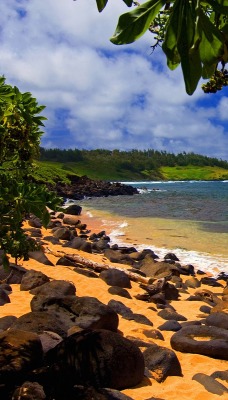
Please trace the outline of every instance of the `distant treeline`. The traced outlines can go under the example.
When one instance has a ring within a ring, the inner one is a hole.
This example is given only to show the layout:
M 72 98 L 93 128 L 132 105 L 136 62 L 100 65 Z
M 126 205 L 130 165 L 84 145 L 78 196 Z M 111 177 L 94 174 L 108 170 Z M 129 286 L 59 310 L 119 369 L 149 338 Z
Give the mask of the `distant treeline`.
M 160 167 L 165 166 L 173 167 L 176 166 L 186 166 L 190 165 L 202 167 L 207 166 L 214 166 L 228 169 L 228 162 L 214 157 L 209 157 L 193 153 L 193 152 L 188 153 L 184 152 L 179 154 L 169 153 L 165 151 L 161 151 L 150 149 L 142 151 L 134 149 L 130 151 L 111 150 L 99 149 L 92 150 L 66 149 L 60 149 L 56 148 L 52 149 L 48 149 L 41 147 L 40 150 L 40 161 L 47 161 L 65 163 L 71 162 L 78 163 L 92 161 L 96 164 L 103 159 L 111 163 L 118 164 L 120 168 L 128 169 L 132 171 L 147 170 L 155 170 Z

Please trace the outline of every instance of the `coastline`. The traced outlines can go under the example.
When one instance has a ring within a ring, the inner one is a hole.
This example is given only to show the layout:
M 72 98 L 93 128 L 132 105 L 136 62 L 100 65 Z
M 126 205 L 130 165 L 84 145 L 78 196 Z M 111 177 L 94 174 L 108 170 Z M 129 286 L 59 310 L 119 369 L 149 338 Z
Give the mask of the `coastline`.
M 162 317 L 157 314 L 159 310 L 154 303 L 146 303 L 135 298 L 136 295 L 144 293 L 137 282 L 132 282 L 132 288 L 127 290 L 132 295 L 130 299 L 111 294 L 108 290 L 109 286 L 101 279 L 96 279 L 96 284 L 94 284 L 94 280 L 80 274 L 76 273 L 72 267 L 68 267 L 56 265 L 57 257 L 45 251 L 46 256 L 53 264 L 53 266 L 45 265 L 31 258 L 20 263 L 26 269 L 31 269 L 42 272 L 51 278 L 59 280 L 63 279 L 73 283 L 77 291 L 77 296 L 88 296 L 95 297 L 105 304 L 112 300 L 120 301 L 135 313 L 140 314 L 148 318 L 153 323 L 152 327 L 132 320 L 128 320 L 119 315 L 119 321 L 118 332 L 126 338 L 132 338 L 167 348 L 171 350 L 170 340 L 174 332 L 170 331 L 162 331 L 163 340 L 157 338 L 151 337 L 151 332 L 158 329 L 165 321 Z M 168 376 L 161 384 L 148 374 L 137 386 L 120 391 L 134 400 L 147 400 L 151 399 L 168 400 L 176 400 L 178 396 L 183 400 L 214 400 L 219 397 L 222 400 L 227 400 L 227 393 L 220 395 L 213 393 L 193 378 L 196 374 L 205 373 L 209 376 L 218 371 L 227 371 L 228 366 L 228 362 L 224 360 L 209 357 L 204 355 L 185 353 L 175 351 L 181 366 L 182 372 L 182 376 Z M 187 300 L 190 295 L 194 295 L 196 289 L 192 288 L 188 288 L 187 292 L 180 292 L 180 299 L 170 301 L 171 306 L 180 314 L 186 317 L 187 321 L 203 320 L 207 316 L 200 309 L 205 303 L 201 301 L 194 301 L 190 302 Z M 20 285 L 15 284 L 10 295 L 11 302 L 0 307 L 0 316 L 14 315 L 18 317 L 26 313 L 30 312 L 30 302 L 33 296 L 28 291 L 20 291 Z M 97 262 L 106 263 L 115 267 L 117 266 L 128 269 L 127 265 L 112 263 L 105 258 L 103 254 L 91 254 L 78 250 L 67 248 L 63 248 L 67 253 L 78 254 L 88 259 Z M 88 216 L 82 214 L 79 218 L 81 222 L 87 224 L 87 228 L 96 234 L 102 230 L 102 225 L 99 218 Z M 214 294 L 221 296 L 222 288 L 225 287 L 225 281 L 220 280 L 221 286 L 212 288 L 206 285 L 201 285 L 201 289 L 212 290 Z M 59 250 L 63 250 L 61 245 L 52 244 L 44 240 L 43 245 L 44 252 L 47 247 L 55 251 Z M 42 229 L 42 236 L 51 235 L 53 231 Z M 187 276 L 181 276 L 184 282 L 190 277 Z M 202 275 L 195 275 L 199 280 Z M 220 382 L 225 385 L 227 382 Z
M 105 230 L 106 234 L 110 236 L 112 244 L 117 243 L 120 245 L 133 245 L 139 250 L 143 250 L 143 248 L 150 248 L 162 258 L 167 253 L 171 251 L 176 253 L 182 263 L 190 263 L 194 265 L 196 269 L 200 269 L 215 276 L 220 272 L 224 272 L 228 273 L 228 251 L 226 237 L 222 242 L 220 233 L 201 232 L 197 222 L 155 218 L 150 219 L 151 226 L 148 226 L 148 219 L 144 218 L 122 218 L 121 216 L 89 206 L 84 206 L 82 202 L 82 217 L 85 222 L 98 230 Z M 222 243 L 222 254 L 219 250 Z

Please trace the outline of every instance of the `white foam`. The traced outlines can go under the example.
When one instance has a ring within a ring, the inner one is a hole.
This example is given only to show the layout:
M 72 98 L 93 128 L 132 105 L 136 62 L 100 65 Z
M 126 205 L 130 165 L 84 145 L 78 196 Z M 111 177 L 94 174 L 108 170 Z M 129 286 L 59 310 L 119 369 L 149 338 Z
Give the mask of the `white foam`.
M 228 273 L 228 260 L 220 255 L 213 256 L 208 253 L 202 253 L 194 251 L 186 250 L 178 248 L 172 249 L 165 248 L 161 248 L 154 246 L 143 244 L 133 246 L 139 251 L 147 248 L 153 250 L 158 256 L 160 260 L 163 260 L 165 255 L 170 252 L 174 253 L 178 258 L 182 265 L 192 264 L 195 268 L 196 272 L 198 269 L 210 274 L 215 277 L 221 272 Z M 120 246 L 125 246 L 129 247 L 130 244 L 123 241 L 119 238 L 125 236 L 125 232 L 117 228 L 112 230 L 109 236 L 111 240 L 111 244 L 117 244 Z

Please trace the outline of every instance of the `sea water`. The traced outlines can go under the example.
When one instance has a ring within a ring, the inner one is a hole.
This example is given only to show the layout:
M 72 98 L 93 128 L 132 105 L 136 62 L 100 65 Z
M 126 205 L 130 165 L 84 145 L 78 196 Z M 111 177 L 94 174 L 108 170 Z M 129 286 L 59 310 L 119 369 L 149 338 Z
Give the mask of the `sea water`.
M 85 199 L 76 203 L 82 206 L 83 212 L 100 218 L 101 224 L 110 236 L 112 244 L 117 243 L 123 245 L 133 245 L 139 250 L 150 247 L 161 259 L 169 251 L 174 252 L 183 264 L 193 264 L 196 269 L 200 269 L 215 275 L 222 271 L 228 274 L 228 181 L 191 181 L 175 182 L 122 182 L 138 188 L 139 194 L 131 196 L 114 196 Z

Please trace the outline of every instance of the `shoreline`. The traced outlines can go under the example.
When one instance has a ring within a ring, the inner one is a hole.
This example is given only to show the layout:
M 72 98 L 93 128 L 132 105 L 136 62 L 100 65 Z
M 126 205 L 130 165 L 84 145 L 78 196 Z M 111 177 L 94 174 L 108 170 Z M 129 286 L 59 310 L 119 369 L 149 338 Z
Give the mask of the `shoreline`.
M 119 319 L 118 332 L 126 338 L 141 340 L 150 344 L 155 344 L 167 349 L 171 349 L 170 340 L 175 332 L 168 330 L 160 331 L 164 339 L 153 337 L 153 332 L 159 328 L 165 321 L 159 314 L 159 309 L 156 304 L 139 300 L 135 296 L 144 293 L 137 282 L 131 282 L 131 288 L 127 289 L 131 298 L 122 297 L 109 292 L 109 287 L 104 280 L 98 278 L 95 285 L 94 280 L 75 271 L 73 267 L 57 265 L 57 257 L 45 251 L 46 256 L 54 265 L 45 265 L 31 258 L 27 261 L 19 262 L 24 268 L 42 272 L 54 280 L 59 280 L 63 279 L 76 285 L 76 296 L 90 296 L 98 299 L 106 305 L 112 300 L 120 302 L 131 309 L 133 313 L 142 315 L 152 322 L 152 326 L 132 320 L 126 319 L 120 314 Z M 180 363 L 182 371 L 182 376 L 169 376 L 161 383 L 155 380 L 148 371 L 141 382 L 137 386 L 121 390 L 122 393 L 134 400 L 148 400 L 153 398 L 161 400 L 176 400 L 178 395 L 183 400 L 215 400 L 218 396 L 193 379 L 196 374 L 203 373 L 210 376 L 217 371 L 226 371 L 228 367 L 228 361 L 214 358 L 199 354 L 183 353 L 179 351 L 174 351 Z M 203 321 L 208 315 L 201 311 L 201 307 L 207 303 L 198 300 L 190 302 L 186 299 L 194 294 L 197 289 L 189 287 L 187 291 L 180 291 L 180 299 L 169 301 L 170 305 L 189 322 Z M 30 302 L 33 296 L 27 291 L 20 291 L 20 285 L 16 283 L 10 296 L 11 302 L 0 307 L 0 316 L 14 315 L 18 317 L 30 312 Z M 112 263 L 102 254 L 92 254 L 70 248 L 64 247 L 65 253 L 78 254 L 94 262 L 107 263 L 111 266 L 129 269 L 128 265 Z M 94 233 L 100 232 L 102 227 L 97 219 L 81 215 L 77 217 L 87 225 L 87 229 Z M 220 279 L 221 287 L 212 287 L 202 284 L 201 289 L 208 289 L 216 295 L 221 297 L 222 289 L 226 283 Z M 63 251 L 61 244 L 53 244 L 44 240 L 43 247 L 44 252 L 47 246 L 55 251 L 59 250 Z M 54 235 L 50 229 L 46 230 L 42 228 L 42 236 Z M 218 397 L 222 400 L 227 399 L 227 392 Z M 183 282 L 186 282 L 189 276 L 182 276 Z M 196 279 L 201 279 L 201 275 L 196 275 Z M 226 385 L 225 381 L 221 383 Z
M 82 211 L 81 217 L 85 220 L 87 224 L 98 230 L 105 230 L 110 237 L 113 245 L 115 242 L 120 245 L 135 246 L 138 251 L 143 250 L 143 248 L 150 248 L 161 258 L 167 253 L 171 251 L 175 253 L 182 263 L 190 263 L 194 265 L 196 269 L 201 269 L 204 271 L 217 276 L 219 272 L 223 272 L 228 273 L 228 248 L 225 254 L 211 253 L 202 250 L 202 237 L 199 229 L 197 237 L 194 231 L 190 232 L 189 243 L 190 248 L 186 249 L 185 247 L 176 245 L 175 243 L 182 240 L 181 235 L 189 235 L 189 231 L 185 231 L 181 230 L 181 226 L 187 221 L 179 221 L 163 219 L 153 219 L 153 224 L 147 236 L 145 241 L 145 233 L 144 224 L 145 218 L 141 218 L 140 225 L 138 219 L 130 218 L 122 218 L 121 216 L 113 214 L 107 211 L 103 212 L 92 207 L 84 206 L 81 203 Z M 180 230 L 180 236 L 170 238 L 172 245 L 164 243 L 162 235 L 165 237 L 165 241 L 169 240 L 168 235 L 173 233 L 172 229 Z M 214 234 L 214 242 L 210 245 L 215 248 L 219 241 L 219 235 L 217 234 L 218 239 Z M 206 232 L 204 241 L 207 245 L 210 237 Z M 193 240 L 198 241 L 195 246 Z M 140 233 L 143 232 L 143 239 Z

